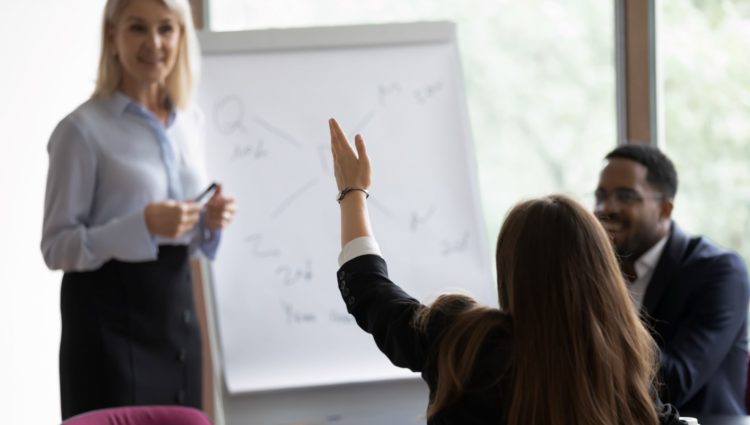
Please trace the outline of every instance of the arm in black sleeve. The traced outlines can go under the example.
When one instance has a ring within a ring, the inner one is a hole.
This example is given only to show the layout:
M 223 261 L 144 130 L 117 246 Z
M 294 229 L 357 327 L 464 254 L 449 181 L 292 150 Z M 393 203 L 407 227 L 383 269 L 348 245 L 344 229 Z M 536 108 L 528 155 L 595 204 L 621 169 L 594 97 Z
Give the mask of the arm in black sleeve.
M 350 260 L 341 267 L 337 275 L 340 291 L 349 313 L 353 315 L 359 327 L 371 334 L 380 350 L 389 358 L 394 365 L 408 368 L 416 372 L 422 371 L 426 361 L 430 342 L 425 334 L 414 326 L 415 317 L 425 306 L 402 290 L 389 279 L 385 260 L 377 255 L 364 255 Z

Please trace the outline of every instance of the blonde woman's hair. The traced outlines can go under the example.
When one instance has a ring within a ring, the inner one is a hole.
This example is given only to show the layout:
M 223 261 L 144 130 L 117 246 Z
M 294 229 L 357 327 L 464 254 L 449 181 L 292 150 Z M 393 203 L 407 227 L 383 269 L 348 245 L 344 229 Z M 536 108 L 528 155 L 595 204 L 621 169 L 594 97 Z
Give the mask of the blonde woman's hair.
M 188 0 L 155 0 L 160 2 L 178 17 L 180 29 L 180 37 L 175 66 L 167 77 L 164 83 L 164 96 L 168 96 L 172 103 L 183 110 L 189 105 L 192 92 L 198 81 L 200 70 L 200 52 L 193 22 L 191 10 Z M 109 97 L 116 91 L 122 78 L 122 67 L 109 45 L 108 35 L 110 28 L 117 24 L 130 0 L 107 0 L 104 10 L 102 26 L 101 47 L 98 75 L 93 97 Z
M 472 370 L 481 346 L 500 334 L 509 335 L 512 343 L 510 364 L 504 380 L 511 388 L 504 388 L 502 401 L 508 424 L 551 425 L 653 425 L 658 423 L 654 383 L 657 367 L 657 348 L 649 333 L 640 320 L 629 296 L 610 240 L 598 220 L 580 204 L 564 196 L 555 195 L 519 203 L 508 213 L 498 238 L 496 257 L 500 310 L 481 306 L 462 296 L 443 296 L 419 316 L 418 326 L 423 327 L 436 310 L 454 317 L 439 344 L 437 359 L 437 387 L 427 411 L 430 417 L 459 400 L 472 376 L 484 372 Z

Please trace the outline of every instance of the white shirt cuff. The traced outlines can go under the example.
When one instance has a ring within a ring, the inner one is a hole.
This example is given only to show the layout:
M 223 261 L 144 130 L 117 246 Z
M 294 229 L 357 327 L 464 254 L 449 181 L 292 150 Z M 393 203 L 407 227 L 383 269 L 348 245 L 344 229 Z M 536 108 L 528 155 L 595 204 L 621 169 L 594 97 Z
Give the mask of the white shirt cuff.
M 338 257 L 338 263 L 340 267 L 347 262 L 357 257 L 370 254 L 373 255 L 382 256 L 379 245 L 373 236 L 362 236 L 354 239 L 348 242 L 342 249 Z

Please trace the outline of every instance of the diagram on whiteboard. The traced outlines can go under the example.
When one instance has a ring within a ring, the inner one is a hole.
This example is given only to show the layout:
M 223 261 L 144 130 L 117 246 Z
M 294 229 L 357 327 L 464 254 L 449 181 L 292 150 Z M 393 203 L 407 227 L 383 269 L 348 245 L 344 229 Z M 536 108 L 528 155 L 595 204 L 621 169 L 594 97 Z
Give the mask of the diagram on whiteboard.
M 205 55 L 199 102 L 204 113 L 209 178 L 223 183 L 226 191 L 236 197 L 239 210 L 232 225 L 224 231 L 218 256 L 213 265 L 213 283 L 223 367 L 228 388 L 235 393 L 408 377 L 411 372 L 393 367 L 377 349 L 371 337 L 361 332 L 347 312 L 336 285 L 337 257 L 339 253 L 339 215 L 327 123 L 328 118 L 336 117 L 352 139 L 358 132 L 366 139 L 373 166 L 373 184 L 368 202 L 374 229 L 393 280 L 425 303 L 445 290 L 463 290 L 489 303 L 495 303 L 479 209 L 473 155 L 467 123 L 459 67 L 454 44 L 443 44 L 354 49 L 293 50 Z

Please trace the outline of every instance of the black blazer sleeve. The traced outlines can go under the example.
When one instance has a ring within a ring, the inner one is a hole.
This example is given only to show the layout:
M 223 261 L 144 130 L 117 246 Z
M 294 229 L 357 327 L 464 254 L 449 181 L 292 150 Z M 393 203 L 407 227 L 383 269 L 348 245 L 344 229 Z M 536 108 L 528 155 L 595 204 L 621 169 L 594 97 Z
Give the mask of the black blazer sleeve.
M 339 288 L 349 313 L 353 315 L 358 325 L 364 330 L 372 335 L 378 347 L 396 366 L 408 368 L 416 372 L 422 372 L 426 363 L 430 342 L 426 334 L 416 329 L 413 323 L 416 314 L 426 307 L 406 293 L 389 279 L 385 259 L 375 255 L 364 255 L 353 259 L 344 264 L 337 273 Z

